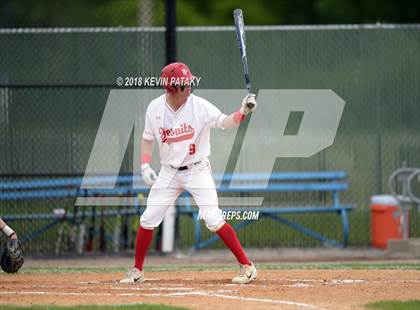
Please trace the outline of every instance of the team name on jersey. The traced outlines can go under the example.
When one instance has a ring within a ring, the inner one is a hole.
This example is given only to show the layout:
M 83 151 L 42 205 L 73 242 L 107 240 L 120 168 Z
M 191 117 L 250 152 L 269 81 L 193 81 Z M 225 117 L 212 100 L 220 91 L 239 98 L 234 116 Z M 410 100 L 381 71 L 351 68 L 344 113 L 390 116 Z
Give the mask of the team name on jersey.
M 176 142 L 178 142 L 190 139 L 194 136 L 194 129 L 191 125 L 184 123 L 178 127 L 167 129 L 161 127 L 160 126 L 159 131 L 161 138 L 162 143 L 165 143 L 170 144 Z

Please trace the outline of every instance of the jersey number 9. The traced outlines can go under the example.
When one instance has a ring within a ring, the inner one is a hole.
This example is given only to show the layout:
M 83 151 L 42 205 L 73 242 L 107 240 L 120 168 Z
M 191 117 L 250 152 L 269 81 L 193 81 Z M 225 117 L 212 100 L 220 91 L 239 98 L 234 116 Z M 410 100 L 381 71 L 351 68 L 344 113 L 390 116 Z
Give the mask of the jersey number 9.
M 191 155 L 195 154 L 196 150 L 196 146 L 193 142 L 193 144 L 190 144 L 189 147 L 189 155 Z

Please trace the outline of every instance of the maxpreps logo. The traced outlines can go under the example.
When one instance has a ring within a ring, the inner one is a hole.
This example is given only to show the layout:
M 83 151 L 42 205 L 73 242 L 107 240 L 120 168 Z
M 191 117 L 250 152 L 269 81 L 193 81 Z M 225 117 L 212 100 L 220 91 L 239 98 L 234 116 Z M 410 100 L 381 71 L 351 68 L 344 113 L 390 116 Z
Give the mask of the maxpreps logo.
M 183 123 L 181 126 L 169 129 L 166 129 L 161 127 L 160 126 L 159 131 L 161 138 L 162 143 L 167 143 L 168 145 L 172 143 L 178 142 L 190 139 L 194 136 L 194 128 L 190 125 L 185 124 L 187 123 Z

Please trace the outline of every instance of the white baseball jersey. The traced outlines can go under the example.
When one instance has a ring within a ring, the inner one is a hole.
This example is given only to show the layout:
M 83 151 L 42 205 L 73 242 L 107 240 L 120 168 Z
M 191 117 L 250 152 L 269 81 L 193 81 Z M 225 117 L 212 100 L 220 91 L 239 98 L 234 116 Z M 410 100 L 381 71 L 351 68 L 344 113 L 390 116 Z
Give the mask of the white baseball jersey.
M 185 104 L 175 112 L 166 101 L 166 93 L 151 101 L 147 109 L 145 120 L 145 128 L 143 134 L 143 138 L 149 140 L 156 138 L 159 150 L 162 165 L 167 165 L 177 167 L 188 165 L 204 160 L 210 155 L 210 129 L 215 127 L 222 128 L 222 123 L 226 116 L 216 107 L 205 99 L 193 94 L 189 96 Z

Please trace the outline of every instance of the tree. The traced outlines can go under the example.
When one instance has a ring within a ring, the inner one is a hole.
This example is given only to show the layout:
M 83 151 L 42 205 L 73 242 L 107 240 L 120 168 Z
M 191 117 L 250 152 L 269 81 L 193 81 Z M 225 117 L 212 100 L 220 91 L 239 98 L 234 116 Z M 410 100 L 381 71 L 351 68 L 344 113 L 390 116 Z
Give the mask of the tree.
M 377 23 L 417 23 L 420 19 L 420 1 L 412 0 L 282 0 L 275 1 L 264 0 L 177 0 L 177 22 L 179 26 L 232 25 L 232 10 L 239 7 L 243 9 L 247 25 L 321 24 L 340 24 Z M 151 25 L 160 26 L 164 25 L 164 0 L 39 0 L 35 1 L 21 0 L 0 0 L 0 27 L 93 27 L 126 26 Z M 141 21 L 149 17 L 150 21 Z

